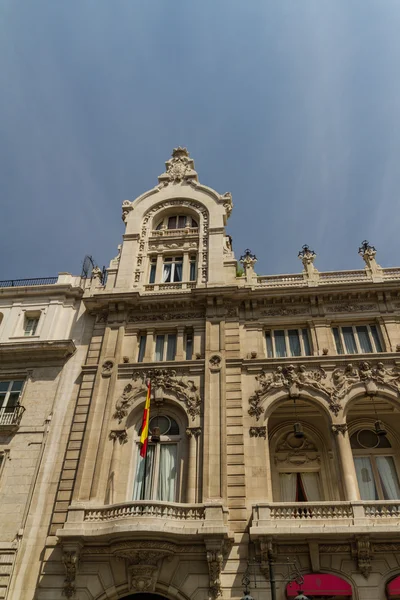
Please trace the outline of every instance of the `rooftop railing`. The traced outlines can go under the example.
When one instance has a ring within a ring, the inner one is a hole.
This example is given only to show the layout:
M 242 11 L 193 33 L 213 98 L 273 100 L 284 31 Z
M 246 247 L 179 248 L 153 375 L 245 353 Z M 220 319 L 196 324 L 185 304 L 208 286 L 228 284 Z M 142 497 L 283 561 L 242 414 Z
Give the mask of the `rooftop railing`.
M 59 277 L 55 277 L 37 278 L 21 279 L 9 280 L 4 280 L 0 281 L 0 288 L 17 287 L 35 286 L 44 285 L 51 285 L 57 283 Z

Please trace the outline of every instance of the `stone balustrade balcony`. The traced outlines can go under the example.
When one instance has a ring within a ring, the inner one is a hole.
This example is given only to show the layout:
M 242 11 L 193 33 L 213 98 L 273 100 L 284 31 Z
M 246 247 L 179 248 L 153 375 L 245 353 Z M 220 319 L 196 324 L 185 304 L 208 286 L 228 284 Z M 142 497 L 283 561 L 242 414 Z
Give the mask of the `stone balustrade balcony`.
M 10 409 L 0 409 L 0 432 L 11 432 L 17 430 L 20 424 L 21 419 L 23 414 L 25 410 L 25 407 L 18 405 Z
M 79 539 L 84 542 L 112 542 L 116 537 L 143 538 L 158 538 L 161 534 L 174 541 L 212 537 L 227 537 L 227 510 L 219 503 L 199 504 L 172 503 L 160 501 L 139 500 L 110 505 L 96 506 L 89 504 L 74 503 L 69 507 L 67 520 L 63 529 L 57 532 L 57 536 L 62 540 Z
M 262 536 L 270 535 L 319 536 L 324 535 L 370 533 L 386 535 L 390 533 L 398 532 L 400 521 L 400 500 L 392 500 L 390 501 L 328 501 L 299 503 L 267 503 L 253 505 L 250 532 L 253 539 Z
M 165 229 L 167 228 L 156 230 L 152 230 L 151 237 L 181 237 L 187 235 L 192 235 L 199 236 L 199 229 L 196 227 L 186 227 L 179 229 Z

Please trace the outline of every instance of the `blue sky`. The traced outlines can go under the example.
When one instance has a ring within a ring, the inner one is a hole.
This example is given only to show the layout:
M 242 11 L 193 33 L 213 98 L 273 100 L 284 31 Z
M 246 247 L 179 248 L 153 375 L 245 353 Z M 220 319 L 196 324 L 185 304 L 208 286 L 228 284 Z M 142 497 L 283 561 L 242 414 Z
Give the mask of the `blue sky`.
M 223 193 L 231 190 L 235 207 L 228 225 L 237 258 L 247 246 L 258 255 L 258 274 L 300 272 L 297 251 L 307 242 L 317 253 L 316 266 L 321 270 L 363 268 L 356 249 L 365 237 L 378 248 L 377 261 L 384 266 L 400 265 L 398 250 L 400 175 L 400 0 L 50 0 L 0 0 L 0 189 L 1 193 L 0 279 L 49 276 L 65 270 L 79 275 L 84 254 L 92 254 L 101 266 L 115 256 L 122 234 L 121 203 L 154 186 L 174 146 L 185 145 L 193 156 L 200 181 Z

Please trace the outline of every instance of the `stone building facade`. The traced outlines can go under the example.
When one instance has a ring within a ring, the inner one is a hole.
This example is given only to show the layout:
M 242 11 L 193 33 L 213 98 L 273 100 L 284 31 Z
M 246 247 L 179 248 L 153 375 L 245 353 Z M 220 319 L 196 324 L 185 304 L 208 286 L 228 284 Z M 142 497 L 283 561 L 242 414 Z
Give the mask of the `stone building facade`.
M 0 477 L 0 492 L 7 501 L 22 506 L 12 522 L 0 498 L 6 534 L 0 548 L 13 559 L 7 597 L 13 600 L 56 600 L 64 597 L 93 600 L 164 597 L 169 600 L 241 598 L 246 587 L 256 600 L 271 599 L 295 598 L 301 585 L 310 598 L 370 600 L 399 598 L 400 554 L 399 526 L 400 516 L 400 268 L 380 268 L 374 247 L 364 241 L 358 251 L 365 267 L 354 271 L 318 272 L 313 251 L 306 246 L 300 251 L 301 274 L 257 276 L 255 256 L 247 249 L 240 258 L 244 272 L 239 274 L 226 226 L 233 206 L 230 193 L 221 194 L 199 183 L 193 161 L 184 148 L 174 150 L 156 187 L 121 206 L 126 229 L 117 257 L 110 262 L 106 284 L 96 269 L 90 282 L 64 275 L 52 286 L 8 290 L 16 317 L 27 327 L 30 311 L 22 322 L 21 307 L 32 296 L 39 305 L 42 297 L 68 313 L 64 328 L 53 318 L 52 353 L 36 350 L 31 340 L 1 341 L 0 350 L 11 366 L 0 368 L 0 378 L 9 381 L 14 374 L 27 381 L 21 402 L 26 408 L 17 429 L 0 438 L 5 458 Z M 151 383 L 150 436 L 146 459 L 139 456 L 139 439 L 148 379 Z M 11 465 L 25 459 L 28 472 L 20 485 Z M 4 316 L 0 335 L 14 330 Z M 62 339 L 74 355 L 57 351 Z M 38 388 L 37 408 L 30 412 L 28 403 L 35 404 L 34 387 Z

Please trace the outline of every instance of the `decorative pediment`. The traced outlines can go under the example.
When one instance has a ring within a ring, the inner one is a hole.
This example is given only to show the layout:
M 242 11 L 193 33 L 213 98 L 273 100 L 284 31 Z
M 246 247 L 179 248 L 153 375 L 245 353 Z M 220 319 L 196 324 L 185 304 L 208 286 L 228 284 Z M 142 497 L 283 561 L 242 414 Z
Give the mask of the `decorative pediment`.
M 165 395 L 172 395 L 184 404 L 186 411 L 193 420 L 200 414 L 201 402 L 199 391 L 193 380 L 189 379 L 186 375 L 178 375 L 175 369 L 150 369 L 152 370 L 138 372 L 134 373 L 131 382 L 125 386 L 122 394 L 116 403 L 114 418 L 118 419 L 119 423 L 128 415 L 129 409 L 136 397 L 142 392 L 147 391 L 146 381 L 150 379 L 151 383 L 152 393 L 156 404 L 162 404 Z
M 165 162 L 166 167 L 166 171 L 158 177 L 159 182 L 165 187 L 171 183 L 174 184 L 185 182 L 198 182 L 198 177 L 197 173 L 194 169 L 194 161 L 190 158 L 188 150 L 182 147 L 178 147 L 173 150 L 171 159 Z

